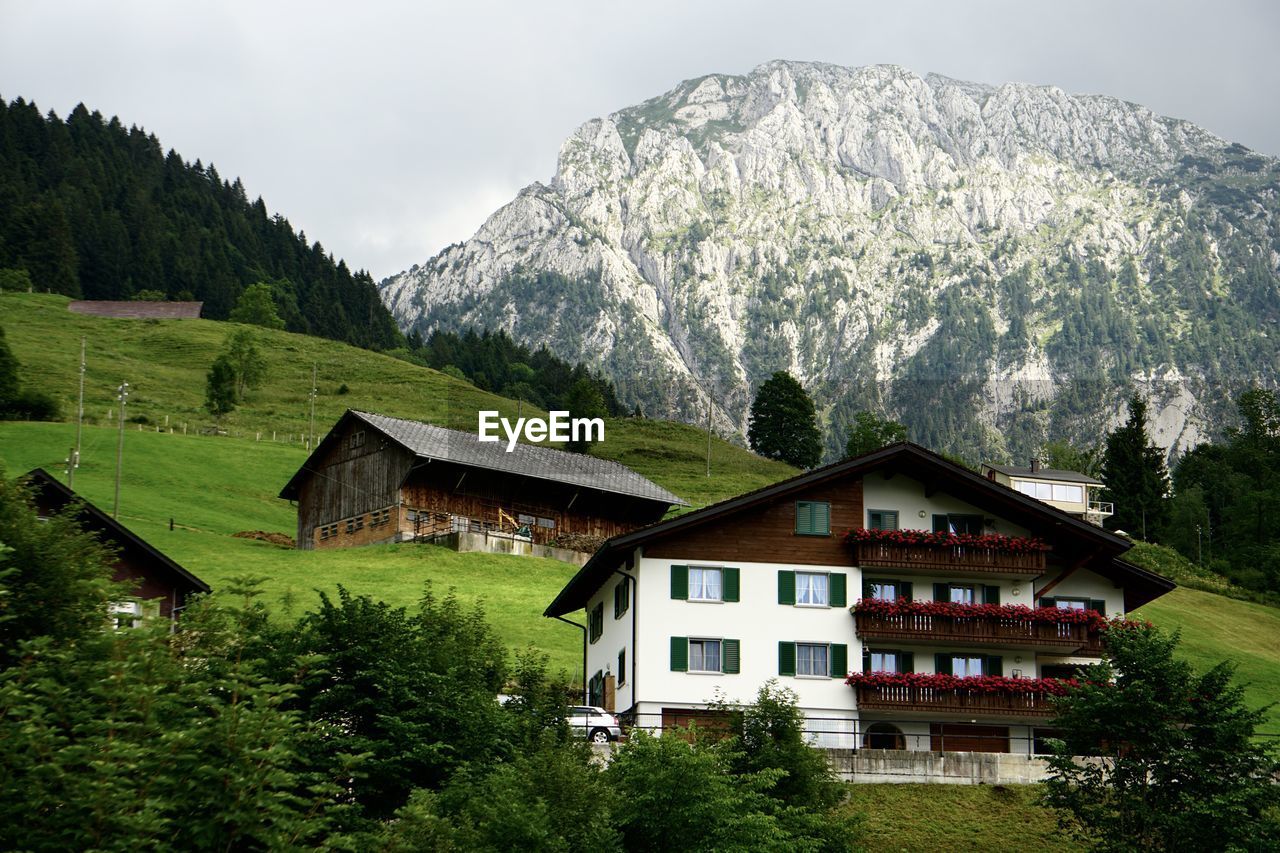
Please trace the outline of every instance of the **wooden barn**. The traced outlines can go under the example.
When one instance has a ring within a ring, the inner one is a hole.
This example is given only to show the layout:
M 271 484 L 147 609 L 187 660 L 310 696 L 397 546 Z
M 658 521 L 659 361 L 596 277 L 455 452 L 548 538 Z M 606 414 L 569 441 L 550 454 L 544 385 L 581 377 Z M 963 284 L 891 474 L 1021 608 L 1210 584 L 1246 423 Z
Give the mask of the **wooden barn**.
M 62 512 L 75 503 L 79 508 L 75 516 L 83 529 L 96 535 L 100 541 L 117 552 L 113 580 L 130 582 L 134 588 L 131 600 L 114 603 L 113 609 L 118 619 L 138 619 L 148 613 L 156 613 L 167 618 L 174 618 L 192 595 L 210 592 L 209 585 L 62 483 L 40 467 L 26 474 L 22 479 L 30 490 L 39 515 L 44 518 Z
M 200 319 L 203 302 L 199 301 L 172 302 L 166 301 L 118 301 L 96 300 L 77 300 L 69 303 L 68 310 L 73 313 L 122 319 Z
M 502 442 L 479 442 L 477 435 L 404 419 L 348 410 L 280 493 L 280 497 L 297 503 L 297 546 L 302 549 L 352 546 L 413 539 L 428 540 L 451 533 L 497 532 L 523 538 L 536 544 L 562 544 L 576 536 L 608 538 L 659 521 L 673 505 L 685 505 L 683 500 L 619 463 L 546 447 L 521 444 L 508 454 Z

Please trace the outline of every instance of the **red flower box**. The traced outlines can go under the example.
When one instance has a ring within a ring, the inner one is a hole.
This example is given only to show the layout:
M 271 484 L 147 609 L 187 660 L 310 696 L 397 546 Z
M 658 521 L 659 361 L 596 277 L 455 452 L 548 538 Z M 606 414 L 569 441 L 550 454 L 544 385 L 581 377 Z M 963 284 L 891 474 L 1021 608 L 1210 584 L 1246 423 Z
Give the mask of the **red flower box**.
M 890 688 L 905 687 L 922 688 L 940 691 L 965 691 L 973 693 L 1000 694 L 1015 694 L 1038 693 L 1060 696 L 1065 695 L 1068 689 L 1080 686 L 1076 679 L 1041 678 L 1037 679 L 996 676 L 978 676 L 960 677 L 942 674 L 872 672 L 850 674 L 845 682 L 852 687 L 871 687 Z
M 1088 623 L 1090 631 L 1103 629 L 1109 622 L 1104 616 L 1093 610 L 1076 610 L 1045 607 L 1032 608 L 1022 605 L 968 604 L 940 601 L 918 601 L 903 599 L 892 601 L 873 599 L 860 599 L 853 607 L 854 612 L 886 616 L 923 615 L 956 618 L 981 618 L 1013 621 L 1064 624 Z
M 909 546 L 964 547 L 1008 553 L 1023 554 L 1050 550 L 1050 546 L 1038 538 L 1011 536 L 1000 534 L 970 534 L 908 529 L 902 530 L 887 530 L 856 528 L 845 532 L 844 537 L 847 544 L 870 543 Z

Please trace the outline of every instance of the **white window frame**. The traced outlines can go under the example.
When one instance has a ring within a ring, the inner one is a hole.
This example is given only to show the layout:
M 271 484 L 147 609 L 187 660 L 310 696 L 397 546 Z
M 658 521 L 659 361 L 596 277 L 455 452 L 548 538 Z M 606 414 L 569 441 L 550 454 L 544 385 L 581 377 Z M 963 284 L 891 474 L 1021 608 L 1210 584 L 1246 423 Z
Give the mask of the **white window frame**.
M 972 604 L 977 603 L 978 599 L 977 586 L 968 584 L 948 584 L 948 602 L 953 603 Z M 965 590 L 968 594 L 968 601 L 956 601 L 954 594 L 956 590 Z
M 1089 610 L 1090 600 L 1086 598 L 1072 597 L 1055 598 L 1055 608 L 1062 610 Z
M 723 670 L 723 638 L 689 637 L 688 642 L 688 656 L 687 671 L 691 673 L 709 673 L 720 674 Z M 706 659 L 706 648 L 713 645 L 716 650 L 716 669 L 705 669 Z M 695 644 L 699 645 L 702 668 L 695 668 L 694 663 L 695 655 L 694 650 Z
M 688 601 L 722 602 L 724 591 L 724 576 L 722 567 L 701 566 L 688 566 Z M 716 579 L 715 584 L 714 595 L 708 595 L 707 573 L 713 573 Z M 695 586 L 695 572 L 698 580 Z
M 1052 491 L 1054 502 L 1071 503 L 1084 503 L 1083 486 L 1072 484 L 1052 484 Z M 1074 497 L 1068 496 L 1074 493 Z
M 795 576 L 795 583 L 796 587 L 795 598 L 796 606 L 805 607 L 830 607 L 830 574 L 823 572 L 812 572 L 796 571 Z M 813 581 L 821 578 L 821 600 L 811 600 L 820 597 L 815 594 Z M 811 599 L 806 601 L 802 597 L 802 589 L 805 596 Z M 802 586 L 802 578 L 806 581 Z
M 830 643 L 814 643 L 796 642 L 796 677 L 805 678 L 830 678 L 830 658 L 831 654 Z M 813 670 L 816 662 L 814 652 L 820 650 L 823 664 L 821 672 L 802 672 L 802 649 L 807 650 L 809 655 L 807 662 L 809 670 Z
M 135 599 L 131 600 L 115 601 L 109 603 L 108 610 L 114 623 L 115 630 L 123 630 L 127 628 L 139 628 L 142 624 L 143 610 L 141 601 Z M 125 622 L 131 623 L 126 626 Z

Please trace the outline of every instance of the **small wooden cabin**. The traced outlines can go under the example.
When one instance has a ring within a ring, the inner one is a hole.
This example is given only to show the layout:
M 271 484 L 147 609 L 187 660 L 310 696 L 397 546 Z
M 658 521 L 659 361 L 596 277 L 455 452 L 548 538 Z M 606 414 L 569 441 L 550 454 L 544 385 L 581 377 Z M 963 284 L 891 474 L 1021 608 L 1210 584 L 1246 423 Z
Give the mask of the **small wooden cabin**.
M 521 536 L 537 544 L 550 544 L 571 534 L 607 538 L 659 521 L 673 505 L 685 505 L 685 501 L 617 462 L 547 447 L 519 444 L 508 454 L 503 442 L 480 442 L 477 435 L 410 420 L 350 410 L 344 414 L 280 493 L 280 497 L 297 503 L 297 547 L 304 549 L 353 546 L 414 539 L 430 539 L 441 534 L 496 531 Z
M 211 591 L 209 585 L 62 483 L 43 469 L 37 467 L 22 478 L 31 492 L 39 517 L 48 517 L 62 512 L 75 503 L 79 508 L 75 516 L 83 529 L 96 535 L 100 541 L 117 552 L 113 580 L 131 582 L 134 600 L 113 605 L 118 618 L 128 613 L 139 619 L 148 610 L 170 619 L 184 607 L 191 596 Z
M 69 303 L 68 310 L 72 313 L 123 319 L 200 319 L 203 302 L 199 301 L 172 302 L 166 301 L 117 301 L 95 300 L 77 300 Z

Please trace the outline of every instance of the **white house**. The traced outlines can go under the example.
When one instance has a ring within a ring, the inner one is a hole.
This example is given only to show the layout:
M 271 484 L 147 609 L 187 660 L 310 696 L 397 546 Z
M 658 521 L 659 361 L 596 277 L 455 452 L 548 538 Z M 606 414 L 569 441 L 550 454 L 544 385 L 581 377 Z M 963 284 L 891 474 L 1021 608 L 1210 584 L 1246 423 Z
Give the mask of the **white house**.
M 1068 677 L 1100 654 L 1098 615 L 1114 618 L 1174 588 L 1173 582 L 1119 559 L 1131 543 L 1099 527 L 908 442 L 801 474 L 789 480 L 609 540 L 561 591 L 544 615 L 563 618 L 584 610 L 586 679 L 592 703 L 606 705 L 636 726 L 677 726 L 706 716 L 710 701 L 750 702 L 766 679 L 775 679 L 796 692 L 814 741 L 829 746 L 1026 752 L 1049 715 L 1045 691 L 1055 686 L 1035 679 Z

